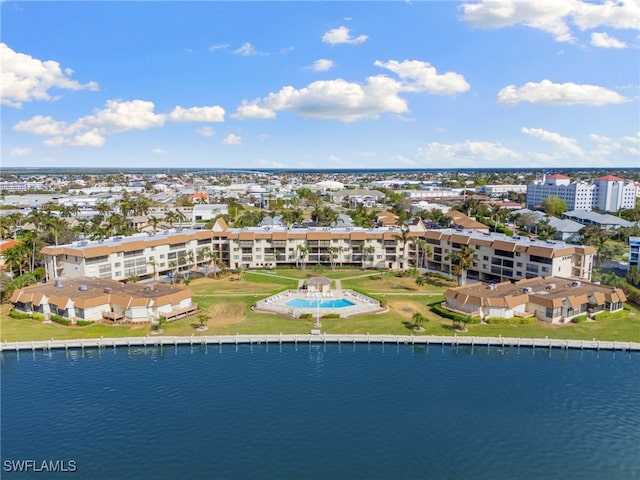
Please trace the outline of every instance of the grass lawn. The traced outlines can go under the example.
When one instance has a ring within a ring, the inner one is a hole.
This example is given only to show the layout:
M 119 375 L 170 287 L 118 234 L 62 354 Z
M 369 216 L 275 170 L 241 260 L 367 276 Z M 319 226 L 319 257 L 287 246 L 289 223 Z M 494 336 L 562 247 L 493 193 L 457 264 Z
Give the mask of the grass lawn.
M 193 335 L 309 333 L 314 319 L 293 319 L 265 313 L 253 313 L 250 308 L 257 300 L 288 288 L 297 288 L 298 279 L 317 275 L 309 270 L 287 270 L 251 272 L 214 279 L 203 278 L 192 281 L 189 286 L 200 309 L 209 314 L 208 331 L 200 333 L 195 330 L 198 323 L 197 316 L 179 320 L 163 326 L 165 335 Z M 442 293 L 454 283 L 434 279 L 419 287 L 411 277 L 396 277 L 391 271 L 381 275 L 372 271 L 352 270 L 325 270 L 322 275 L 334 279 L 341 278 L 343 287 L 363 291 L 383 301 L 388 308 L 387 312 L 379 314 L 368 314 L 345 319 L 322 319 L 322 330 L 328 333 L 414 334 L 419 335 L 449 335 L 454 332 L 451 321 L 440 317 L 429 310 L 429 305 L 443 300 Z M 558 326 L 540 322 L 530 325 L 469 325 L 467 333 L 457 335 L 528 337 L 597 340 L 640 341 L 640 310 L 632 306 L 629 314 L 624 318 Z M 135 326 L 127 325 L 118 326 L 96 325 L 81 327 L 56 325 L 44 325 L 40 321 L 12 319 L 7 316 L 9 305 L 3 305 L 0 311 L 0 340 L 8 341 L 136 336 L 145 336 L 152 330 L 150 325 Z M 413 333 L 412 315 L 418 311 L 426 317 L 424 333 Z

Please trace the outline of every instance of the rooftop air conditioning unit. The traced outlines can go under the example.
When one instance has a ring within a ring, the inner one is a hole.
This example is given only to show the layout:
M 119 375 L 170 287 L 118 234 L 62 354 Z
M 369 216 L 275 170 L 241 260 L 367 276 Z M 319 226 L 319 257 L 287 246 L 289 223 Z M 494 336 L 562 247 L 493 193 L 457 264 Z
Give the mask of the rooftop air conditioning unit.
M 525 293 L 530 293 L 534 290 L 530 287 L 526 287 L 524 288 L 523 288 L 522 292 Z
M 581 283 L 578 281 L 573 281 L 571 284 L 572 287 L 576 287 L 580 286 Z
M 86 291 L 88 290 L 88 286 L 84 284 L 80 284 L 82 285 L 79 285 L 78 290 L 81 291 Z

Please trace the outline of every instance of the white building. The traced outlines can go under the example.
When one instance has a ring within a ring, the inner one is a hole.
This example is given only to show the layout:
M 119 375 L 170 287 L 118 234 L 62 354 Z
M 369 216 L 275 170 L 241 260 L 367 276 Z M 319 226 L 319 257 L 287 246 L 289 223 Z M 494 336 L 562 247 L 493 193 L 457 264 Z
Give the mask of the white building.
M 634 265 L 640 268 L 640 237 L 635 236 L 631 236 L 629 239 L 629 246 L 630 248 L 628 264 L 629 268 Z
M 551 196 L 559 197 L 565 201 L 569 210 L 577 210 L 590 211 L 596 208 L 602 211 L 617 211 L 621 209 L 634 208 L 636 200 L 634 183 L 611 175 L 605 176 L 595 179 L 593 184 L 585 181 L 573 182 L 566 175 L 555 174 L 545 178 L 542 182 L 535 181 L 527 185 L 527 193 L 526 204 L 527 208 L 539 207 L 545 199 Z

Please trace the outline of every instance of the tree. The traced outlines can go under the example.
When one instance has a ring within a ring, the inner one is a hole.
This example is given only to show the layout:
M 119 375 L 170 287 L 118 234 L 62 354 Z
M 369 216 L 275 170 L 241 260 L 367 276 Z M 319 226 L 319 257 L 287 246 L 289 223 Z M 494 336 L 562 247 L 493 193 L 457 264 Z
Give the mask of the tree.
M 205 327 L 207 320 L 208 322 L 209 317 L 207 313 L 206 313 L 203 312 L 198 315 L 199 326 L 199 330 L 204 330 L 207 328 Z
M 363 248 L 363 262 L 365 258 L 366 259 L 368 259 L 371 263 L 373 267 L 373 262 L 374 258 L 373 255 L 375 251 L 375 247 L 373 245 L 369 245 Z
M 632 265 L 627 273 L 626 278 L 627 282 L 637 287 L 640 286 L 640 270 L 639 270 L 637 265 Z
M 342 250 L 341 247 L 336 246 L 332 246 L 328 248 L 328 250 L 330 255 L 330 259 L 331 269 L 335 270 L 336 265 L 339 255 Z
M 416 264 L 417 268 L 422 268 L 424 265 L 426 257 L 430 256 L 432 252 L 431 247 L 424 239 L 419 238 L 415 240 L 416 248 Z
M 178 264 L 175 260 L 171 260 L 168 265 L 171 270 L 171 275 L 172 279 L 171 283 L 173 284 L 175 283 L 175 279 L 177 275 L 178 269 Z
M 541 207 L 547 215 L 553 215 L 551 216 L 561 217 L 563 213 L 567 211 L 568 207 L 566 201 L 556 196 L 547 196 L 541 203 Z
M 466 245 L 462 245 L 459 251 L 451 251 L 448 256 L 451 262 L 452 271 L 458 278 L 458 285 L 463 287 L 466 283 L 466 274 L 468 269 L 472 266 L 474 250 Z
M 425 277 L 421 275 L 417 275 L 415 281 L 415 282 L 418 286 L 422 286 L 426 284 L 426 279 Z
M 147 265 L 151 266 L 153 270 L 153 279 L 156 280 L 157 280 L 157 263 L 155 260 L 151 260 L 147 262 Z
M 426 317 L 422 314 L 418 312 L 415 312 L 412 317 L 412 319 L 414 323 L 414 330 L 419 331 L 424 331 L 423 322 L 425 321 Z
M 297 251 L 298 255 L 296 258 L 296 267 L 300 262 L 300 268 L 305 271 L 306 263 L 306 258 L 308 253 L 308 249 L 306 246 L 302 245 L 298 245 L 297 247 Z
M 401 243 L 402 247 L 402 271 L 406 270 L 408 266 L 407 246 L 409 239 L 410 233 L 408 228 L 401 229 L 399 234 L 394 234 L 394 238 Z

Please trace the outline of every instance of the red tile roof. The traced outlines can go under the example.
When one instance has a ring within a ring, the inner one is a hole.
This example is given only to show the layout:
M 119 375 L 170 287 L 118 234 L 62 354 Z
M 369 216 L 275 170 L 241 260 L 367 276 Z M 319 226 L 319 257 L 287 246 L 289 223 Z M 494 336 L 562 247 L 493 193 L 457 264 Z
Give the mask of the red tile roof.
M 570 177 L 560 174 L 554 174 L 547 177 L 545 178 L 550 179 L 570 179 Z
M 0 240 L 0 252 L 2 252 L 6 250 L 7 249 L 20 244 L 21 243 L 17 241 L 12 239 L 7 239 L 3 240 Z
M 596 181 L 622 181 L 624 180 L 620 178 L 612 175 L 605 175 L 607 176 L 603 176 L 596 179 Z

